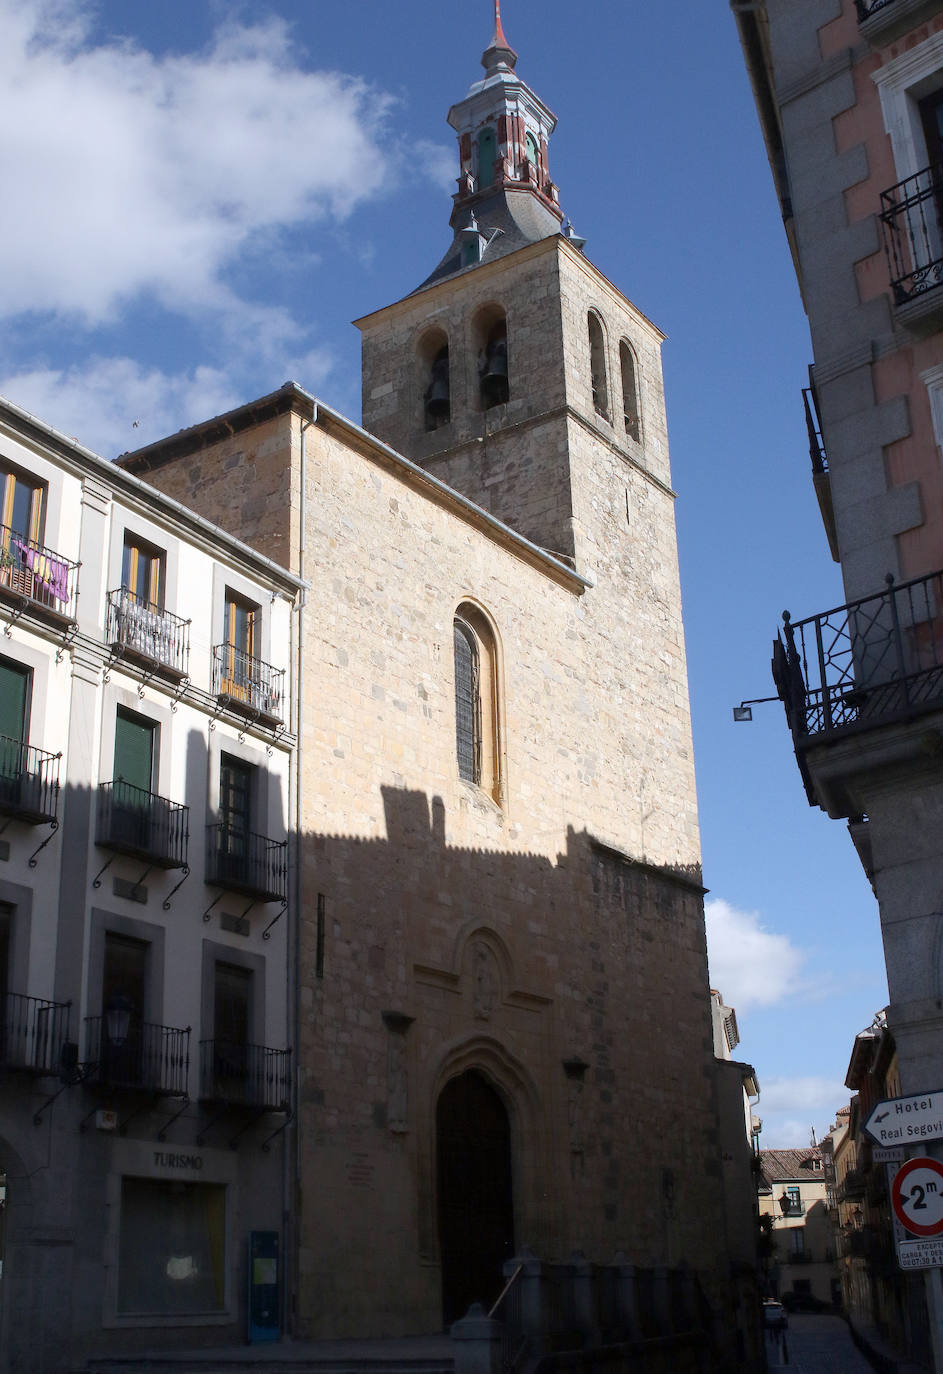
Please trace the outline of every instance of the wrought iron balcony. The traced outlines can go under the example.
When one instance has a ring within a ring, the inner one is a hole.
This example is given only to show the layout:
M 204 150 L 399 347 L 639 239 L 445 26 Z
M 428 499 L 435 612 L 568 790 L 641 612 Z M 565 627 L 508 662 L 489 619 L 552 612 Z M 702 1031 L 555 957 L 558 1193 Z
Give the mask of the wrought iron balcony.
M 287 840 L 279 841 L 243 830 L 225 821 L 207 827 L 207 859 L 206 882 L 250 895 L 261 901 L 285 900 L 287 896 Z
M 213 646 L 213 691 L 223 704 L 242 714 L 274 722 L 283 720 L 283 692 L 285 671 L 253 657 L 229 643 Z
M 161 868 L 183 868 L 187 866 L 189 808 L 130 784 L 120 778 L 99 786 L 97 844 L 141 859 Z
M 802 392 L 809 443 L 809 450 L 813 473 L 820 474 L 829 472 L 818 411 L 817 397 L 814 389 L 811 385 L 809 388 L 803 388 Z
M 856 1167 L 846 1171 L 839 1188 L 839 1202 L 860 1200 L 864 1198 L 867 1184 L 865 1172 L 861 1167 Z
M 9 1070 L 17 1070 L 39 1075 L 56 1074 L 59 1070 L 63 1047 L 69 1039 L 70 1005 L 13 993 L 0 996 L 0 1065 Z
M 881 220 L 894 303 L 902 306 L 943 283 L 943 241 L 940 212 L 943 201 L 943 166 L 930 166 L 881 193 Z
M 943 707 L 943 571 L 896 585 L 890 577 L 885 591 L 795 623 L 785 613 L 782 637 L 774 641 L 773 674 L 796 741 L 816 741 L 834 734 L 874 728 Z
M 57 552 L 34 541 L 26 539 L 9 527 L 0 525 L 0 595 L 17 600 L 26 599 L 30 604 L 30 609 L 50 613 L 60 620 L 75 621 L 79 564 L 65 559 Z
M 785 1219 L 804 1216 L 806 1212 L 806 1205 L 800 1201 L 789 1201 L 784 1207 L 781 1201 L 779 1204 L 781 1217 Z
M 855 4 L 859 23 L 865 21 L 873 15 L 893 4 L 896 0 L 855 0 Z
M 108 592 L 106 637 L 114 652 L 136 660 L 179 679 L 187 676 L 189 657 L 189 621 L 167 611 L 157 604 L 141 600 L 125 587 Z
M 108 1016 L 86 1018 L 86 1052 L 90 1068 L 85 1081 L 115 1091 L 141 1092 L 169 1096 L 186 1096 L 188 1081 L 190 1028 L 181 1029 L 149 1023 L 130 1022 L 126 1036 L 121 1043 L 114 1043 L 108 1036 Z
M 205 1101 L 249 1108 L 261 1111 L 286 1111 L 290 1110 L 291 1090 L 290 1050 L 282 1050 L 230 1040 L 218 1039 L 201 1041 L 201 1098 Z
M 57 820 L 59 789 L 59 763 L 61 755 L 41 750 L 9 737 L 0 735 L 0 813 L 18 818 L 30 824 L 52 823 Z

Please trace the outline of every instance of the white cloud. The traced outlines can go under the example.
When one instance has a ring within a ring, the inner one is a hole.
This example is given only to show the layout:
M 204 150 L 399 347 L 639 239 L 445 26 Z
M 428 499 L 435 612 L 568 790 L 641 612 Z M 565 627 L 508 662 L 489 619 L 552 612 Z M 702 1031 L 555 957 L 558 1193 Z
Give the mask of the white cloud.
M 711 985 L 721 992 L 727 1004 L 742 1012 L 754 1007 L 770 1007 L 798 994 L 809 994 L 801 978 L 807 955 L 791 943 L 788 936 L 769 931 L 763 926 L 759 913 L 738 910 L 722 899 L 711 899 L 705 905 L 708 951 Z
M 839 1080 L 813 1075 L 763 1079 L 761 1074 L 761 1098 L 754 1112 L 764 1121 L 759 1147 L 770 1149 L 798 1148 L 809 1145 L 813 1127 L 819 1142 L 834 1121 L 837 1110 L 850 1102 L 850 1091 Z
M 153 368 L 145 368 L 130 358 L 92 358 L 87 364 L 64 371 L 48 368 L 37 368 L 0 378 L 0 394 L 100 455 L 110 457 L 141 445 L 231 408 L 246 399 L 233 391 L 225 374 L 211 367 L 197 367 L 190 373 L 170 375 Z
M 172 310 L 230 309 L 233 303 L 223 281 L 226 268 L 282 229 L 328 216 L 341 219 L 385 186 L 392 162 L 384 147 L 384 125 L 392 105 L 390 96 L 342 73 L 307 71 L 300 63 L 287 26 L 276 18 L 251 26 L 229 21 L 203 53 L 156 56 L 127 41 L 89 42 L 84 0 L 0 0 L 0 123 L 6 132 L 0 148 L 0 181 L 17 193 L 8 197 L 4 215 L 4 268 L 0 281 L 0 317 L 33 311 L 71 315 L 86 324 L 108 323 L 129 300 L 146 292 Z M 431 152 L 427 157 L 429 175 L 441 170 Z

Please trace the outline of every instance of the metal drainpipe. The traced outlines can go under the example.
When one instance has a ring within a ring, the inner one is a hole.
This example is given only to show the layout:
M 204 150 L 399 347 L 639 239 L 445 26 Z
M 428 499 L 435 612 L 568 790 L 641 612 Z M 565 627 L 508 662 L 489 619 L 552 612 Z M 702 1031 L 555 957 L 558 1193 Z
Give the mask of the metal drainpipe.
M 301 761 L 303 756 L 304 717 L 303 710 L 303 670 L 307 589 L 303 585 L 299 594 L 293 695 L 296 741 L 293 903 L 291 926 L 287 941 L 289 964 L 288 990 L 294 1085 L 294 1119 L 286 1135 L 290 1138 L 283 1153 L 283 1212 L 286 1241 L 283 1268 L 286 1278 L 283 1290 L 282 1331 L 290 1337 L 294 1336 L 294 1322 L 297 1316 L 296 1299 L 295 1257 L 298 1222 L 295 1212 L 295 1194 L 298 1171 L 298 1124 L 297 1107 L 300 1084 L 300 1014 L 299 981 L 301 939 L 302 849 L 302 813 Z M 300 432 L 300 483 L 298 576 L 304 581 L 306 560 L 306 491 L 307 485 L 306 432 L 316 423 L 318 407 L 315 401 L 311 420 L 302 421 Z

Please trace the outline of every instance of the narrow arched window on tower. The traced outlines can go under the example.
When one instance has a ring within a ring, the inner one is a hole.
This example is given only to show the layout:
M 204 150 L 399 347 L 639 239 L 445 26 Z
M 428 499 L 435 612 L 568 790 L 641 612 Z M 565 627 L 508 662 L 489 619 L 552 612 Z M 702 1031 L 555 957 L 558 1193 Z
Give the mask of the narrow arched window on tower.
M 640 413 L 636 367 L 632 348 L 623 339 L 620 343 L 620 361 L 623 399 L 623 413 L 626 433 L 638 443 L 640 437 Z
M 421 415 L 424 428 L 429 432 L 449 423 L 451 419 L 450 357 L 448 336 L 442 328 L 436 326 L 425 330 L 417 344 L 417 389 L 422 405 Z
M 588 333 L 589 337 L 592 392 L 595 411 L 609 421 L 609 406 L 605 338 L 601 321 L 593 311 L 588 316 Z
M 539 186 L 540 178 L 539 153 L 536 138 L 529 132 L 526 136 L 526 155 L 533 172 L 533 176 Z
M 492 185 L 494 181 L 494 166 L 497 155 L 496 139 L 494 129 L 486 126 L 481 132 L 478 138 L 478 188 L 482 189 Z
M 478 311 L 473 321 L 473 335 L 477 348 L 480 402 L 482 410 L 488 410 L 509 400 L 508 332 L 507 322 L 503 307 L 495 303 L 483 307 Z
M 424 405 L 426 425 L 426 430 L 434 430 L 450 421 L 450 382 L 448 345 L 444 344 L 437 352 L 431 364 L 429 380 L 424 396 Z
M 457 609 L 453 625 L 455 682 L 456 756 L 460 778 L 478 786 L 501 806 L 504 801 L 501 737 L 502 708 L 500 704 L 497 641 L 488 617 L 476 605 L 465 603 Z

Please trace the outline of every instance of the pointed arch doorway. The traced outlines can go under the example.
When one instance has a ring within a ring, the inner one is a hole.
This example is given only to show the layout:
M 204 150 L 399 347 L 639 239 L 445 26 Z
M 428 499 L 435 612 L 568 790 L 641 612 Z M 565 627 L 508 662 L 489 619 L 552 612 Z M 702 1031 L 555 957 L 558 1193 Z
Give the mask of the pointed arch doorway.
M 474 1300 L 489 1306 L 501 1291 L 503 1262 L 514 1255 L 513 1198 L 510 1123 L 503 1099 L 480 1072 L 469 1070 L 449 1080 L 439 1095 L 436 1113 L 438 1224 L 441 1263 L 443 1318 L 446 1325 L 463 1316 Z

